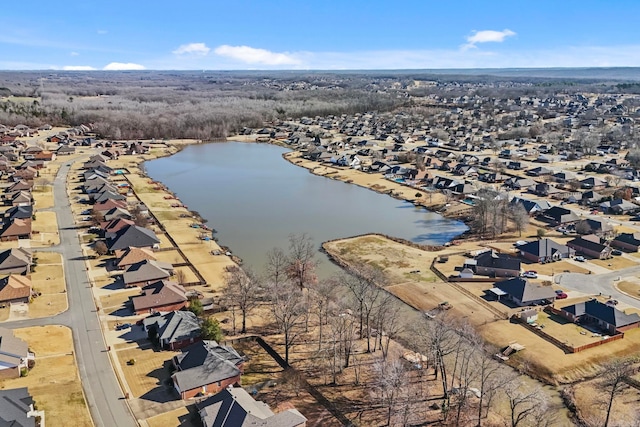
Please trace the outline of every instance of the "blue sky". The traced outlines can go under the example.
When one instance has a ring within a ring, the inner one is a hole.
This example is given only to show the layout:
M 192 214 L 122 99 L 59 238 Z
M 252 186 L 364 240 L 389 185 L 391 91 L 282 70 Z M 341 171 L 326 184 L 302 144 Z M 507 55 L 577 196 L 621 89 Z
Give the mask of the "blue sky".
M 343 69 L 381 69 L 640 66 L 640 1 L 636 0 L 534 0 L 530 1 L 434 0 L 285 0 L 273 1 L 243 0 L 177 1 L 107 0 L 12 1 L 6 0 L 0 10 L 0 69 Z

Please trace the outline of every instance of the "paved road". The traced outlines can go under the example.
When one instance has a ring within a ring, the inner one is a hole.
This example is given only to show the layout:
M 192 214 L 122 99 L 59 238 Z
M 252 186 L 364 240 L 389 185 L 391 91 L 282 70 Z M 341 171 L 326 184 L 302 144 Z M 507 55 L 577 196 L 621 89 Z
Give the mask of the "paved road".
M 72 328 L 76 356 L 82 384 L 94 424 L 98 427 L 132 427 L 137 425 L 123 398 L 122 392 L 105 348 L 101 327 L 89 282 L 85 264 L 66 190 L 66 178 L 70 167 L 62 165 L 54 182 L 54 211 L 57 215 L 60 238 L 60 245 L 50 250 L 61 253 L 63 258 L 66 284 L 69 301 L 69 310 L 53 318 L 33 319 L 2 323 L 4 327 L 15 328 L 40 325 L 61 324 Z
M 593 274 L 591 275 L 579 273 L 563 273 L 555 276 L 555 282 L 560 286 L 572 290 L 578 291 L 589 294 L 599 294 L 610 295 L 615 299 L 623 303 L 633 307 L 640 307 L 640 300 L 634 298 L 622 293 L 615 289 L 614 284 L 618 279 L 640 274 L 640 265 L 603 274 Z

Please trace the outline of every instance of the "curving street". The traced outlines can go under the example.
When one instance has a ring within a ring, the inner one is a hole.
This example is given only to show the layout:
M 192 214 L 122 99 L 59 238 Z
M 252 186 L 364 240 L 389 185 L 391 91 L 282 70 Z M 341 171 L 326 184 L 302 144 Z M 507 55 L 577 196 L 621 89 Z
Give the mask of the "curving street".
M 125 401 L 105 346 L 101 326 L 96 309 L 83 255 L 66 190 L 66 180 L 70 169 L 68 165 L 62 164 L 53 185 L 54 197 L 54 211 L 57 217 L 60 241 L 60 245 L 47 250 L 62 254 L 69 305 L 68 311 L 49 318 L 23 320 L 3 323 L 3 327 L 14 328 L 59 324 L 72 328 L 75 353 L 83 388 L 94 425 L 101 427 L 128 427 L 137 425 Z M 83 161 L 82 157 L 74 161 Z

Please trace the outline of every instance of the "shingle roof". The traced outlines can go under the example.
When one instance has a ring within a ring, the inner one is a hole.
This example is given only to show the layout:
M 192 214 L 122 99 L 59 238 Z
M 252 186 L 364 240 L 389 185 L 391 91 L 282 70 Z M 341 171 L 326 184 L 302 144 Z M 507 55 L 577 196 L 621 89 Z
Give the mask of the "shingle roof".
M 555 299 L 555 291 L 549 286 L 545 287 L 534 283 L 532 283 L 525 279 L 519 277 L 495 283 L 495 287 L 499 288 L 511 296 L 518 299 L 524 304 L 544 299 Z
M 617 241 L 637 246 L 640 246 L 640 233 L 623 233 L 615 237 L 614 241 Z
M 157 259 L 153 251 L 148 248 L 142 248 L 130 247 L 123 250 L 116 251 L 116 265 L 121 268 L 146 260 L 155 260 Z
M 0 280 L 0 302 L 5 302 L 17 300 L 30 297 L 32 287 L 31 280 L 25 276 L 12 274 L 1 279 Z
M 190 311 L 174 311 L 162 315 L 150 317 L 144 320 L 145 325 L 156 327 L 158 337 L 161 341 L 171 343 L 185 340 L 186 339 L 199 337 L 201 334 L 201 329 L 200 324 L 195 314 Z
M 21 363 L 21 359 L 26 357 L 28 354 L 28 344 L 20 338 L 15 337 L 13 331 L 2 327 L 0 327 L 0 362 L 6 366 L 11 366 L 9 367 L 17 366 Z
M 604 251 L 608 247 L 590 240 L 588 240 L 582 237 L 579 237 L 567 242 L 567 246 L 573 247 L 578 250 L 582 249 L 586 249 L 591 251 L 600 252 Z
M 533 241 L 518 247 L 521 252 L 529 253 L 537 257 L 551 257 L 558 252 L 563 256 L 567 256 L 575 251 L 570 248 L 547 238 L 542 239 Z
M 135 311 L 142 311 L 173 304 L 176 304 L 187 301 L 184 287 L 174 282 L 165 280 L 160 280 L 145 286 L 142 289 L 142 295 L 130 297 Z
M 521 262 L 518 259 L 507 254 L 500 254 L 493 251 L 488 251 L 475 256 L 476 265 L 482 267 L 502 269 L 511 270 L 515 270 L 519 271 Z
M 590 316 L 603 321 L 617 328 L 640 322 L 640 317 L 637 313 L 627 314 L 610 305 L 602 303 L 595 299 L 591 299 L 591 300 L 584 302 L 561 308 L 561 310 L 579 317 L 586 314 Z
M 160 243 L 160 241 L 152 230 L 133 225 L 132 226 L 124 227 L 118 231 L 114 237 L 108 240 L 108 246 L 110 250 L 124 249 L 128 247 L 152 247 Z
M 198 410 L 205 427 L 295 427 L 305 424 L 306 418 L 294 408 L 274 414 L 265 403 L 253 399 L 243 388 L 228 388 L 197 404 Z
M 21 248 L 13 248 L 0 252 L 0 271 L 7 273 L 19 273 L 17 274 L 27 273 L 32 260 L 31 252 L 27 249 Z
M 34 400 L 30 395 L 27 388 L 21 388 L 0 390 L 0 426 L 5 427 L 36 427 L 36 419 L 32 416 L 28 417 L 27 414 L 31 410 Z
M 154 281 L 164 279 L 170 276 L 173 269 L 171 264 L 154 260 L 146 259 L 129 266 L 123 274 L 123 279 L 125 284 Z
M 180 370 L 176 372 L 172 376 L 179 389 L 183 391 L 190 390 L 240 375 L 242 371 L 237 367 L 245 360 L 232 347 L 226 346 L 221 346 L 214 341 L 201 341 L 190 346 L 184 349 L 182 354 L 175 356 L 176 363 Z

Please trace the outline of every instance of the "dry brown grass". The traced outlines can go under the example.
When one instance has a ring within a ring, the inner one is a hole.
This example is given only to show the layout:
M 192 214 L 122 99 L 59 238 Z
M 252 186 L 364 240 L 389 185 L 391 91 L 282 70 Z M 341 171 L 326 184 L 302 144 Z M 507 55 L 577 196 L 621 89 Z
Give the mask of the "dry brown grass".
M 640 284 L 629 281 L 621 281 L 614 284 L 621 291 L 629 295 L 637 297 L 640 297 Z
M 34 187 L 34 191 L 32 193 L 34 201 L 34 206 L 39 210 L 46 209 L 50 208 L 54 206 L 53 189 L 52 185 L 46 185 Z M 49 179 L 53 179 L 53 175 L 52 177 L 46 177 Z
M 30 349 L 36 353 L 36 364 L 27 377 L 0 381 L 2 388 L 28 387 L 30 393 L 33 397 L 39 409 L 44 410 L 47 426 L 59 427 L 74 426 L 83 427 L 92 425 L 88 409 L 84 397 L 76 366 L 74 357 L 70 354 L 73 350 L 71 330 L 62 326 L 43 326 L 15 330 L 15 335 L 27 341 Z
M 582 273 L 587 273 L 588 269 L 574 265 L 569 262 L 563 260 L 551 263 L 542 264 L 538 263 L 534 264 L 522 264 L 522 268 L 525 270 L 532 270 L 537 271 L 538 274 L 547 275 L 553 275 L 565 272 Z
M 192 422 L 192 416 L 187 407 L 183 407 L 146 419 L 145 421 L 149 427 L 195 427 L 200 425 Z M 197 414 L 193 416 L 197 417 Z
M 133 397 L 140 397 L 159 387 L 164 387 L 163 382 L 170 377 L 169 371 L 165 365 L 165 362 L 170 361 L 173 356 L 180 353 L 171 351 L 155 351 L 151 348 L 143 349 L 139 347 L 117 350 L 117 358 L 125 375 L 125 379 L 133 394 Z M 127 361 L 131 359 L 135 359 L 135 365 L 127 365 Z
M 581 417 L 591 425 L 604 425 L 606 414 L 608 399 L 601 386 L 601 381 L 596 379 L 585 382 L 579 383 L 573 386 L 574 394 L 577 410 Z M 634 425 L 634 416 L 637 415 L 638 402 L 640 402 L 640 391 L 629 386 L 622 394 L 617 396 L 614 401 L 611 413 L 610 425 L 627 426 Z
M 111 293 L 107 295 L 100 297 L 100 302 L 105 314 L 109 314 L 114 312 L 124 307 L 124 304 L 129 301 L 130 296 L 140 295 L 140 288 L 133 288 L 131 289 L 125 290 Z
M 638 263 L 631 259 L 621 256 L 616 256 L 606 260 L 596 259 L 588 261 L 599 266 L 606 268 L 610 270 L 618 270 L 626 268 L 633 267 L 638 265 Z

